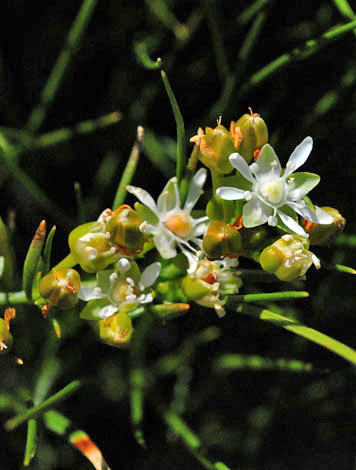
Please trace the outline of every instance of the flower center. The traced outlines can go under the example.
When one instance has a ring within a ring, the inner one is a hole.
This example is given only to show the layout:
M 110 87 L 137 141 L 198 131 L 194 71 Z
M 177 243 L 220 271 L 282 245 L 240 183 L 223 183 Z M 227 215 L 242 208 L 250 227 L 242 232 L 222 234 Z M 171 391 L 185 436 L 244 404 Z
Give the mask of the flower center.
M 280 203 L 283 198 L 284 194 L 284 187 L 283 182 L 279 180 L 274 180 L 276 181 L 269 181 L 262 184 L 260 188 L 260 191 L 264 198 L 269 202 L 273 204 L 277 204 Z
M 139 293 L 136 287 L 135 286 L 131 286 L 129 282 L 124 279 L 118 282 L 117 282 L 113 289 L 111 293 L 111 296 L 114 302 L 120 303 L 129 300 L 133 300 Z
M 190 216 L 186 214 L 181 214 L 179 215 L 173 215 L 166 220 L 165 225 L 169 230 L 179 237 L 185 238 L 190 234 L 192 227 Z

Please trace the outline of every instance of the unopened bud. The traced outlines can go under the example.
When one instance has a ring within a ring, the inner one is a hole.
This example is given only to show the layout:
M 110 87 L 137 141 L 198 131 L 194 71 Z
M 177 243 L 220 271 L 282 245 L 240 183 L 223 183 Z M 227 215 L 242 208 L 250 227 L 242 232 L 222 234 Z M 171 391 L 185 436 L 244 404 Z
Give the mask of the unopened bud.
M 311 245 L 317 245 L 322 246 L 329 245 L 334 242 L 337 237 L 344 229 L 346 224 L 346 220 L 342 216 L 338 210 L 330 207 L 322 207 L 323 210 L 333 217 L 333 222 L 327 225 L 314 223 L 303 219 L 303 226 L 305 230 L 309 235 L 309 240 Z
M 241 236 L 238 229 L 234 226 L 221 221 L 213 221 L 209 226 L 203 240 L 203 249 L 209 259 L 219 259 L 225 257 L 237 257 L 241 252 Z
M 6 353 L 10 350 L 12 346 L 13 340 L 12 334 L 10 332 L 10 321 L 15 317 L 16 313 L 15 308 L 7 308 L 4 314 L 4 318 L 0 318 L 0 355 Z
M 205 166 L 219 174 L 227 174 L 231 172 L 233 168 L 229 160 L 229 156 L 236 151 L 232 137 L 228 130 L 222 125 L 220 124 L 213 129 L 206 127 L 205 134 L 200 137 L 200 151 L 199 158 Z
M 108 239 L 107 234 L 102 231 L 102 224 L 99 222 L 93 222 L 76 227 L 71 233 L 70 232 L 68 241 L 71 253 L 77 260 L 83 270 L 89 273 L 95 273 L 114 263 L 119 257 L 119 248 Z
M 251 114 L 245 114 L 235 123 L 231 123 L 230 131 L 233 136 L 239 131 L 242 135 L 242 140 L 238 147 L 238 153 L 243 156 L 247 163 L 250 163 L 256 153 L 262 146 L 268 142 L 268 130 L 264 121 L 260 116 L 260 115 L 251 111 Z
M 128 347 L 132 334 L 134 330 L 132 325 L 132 321 L 128 314 L 124 312 L 119 312 L 97 322 L 95 326 L 95 330 L 98 336 L 102 342 L 111 346 L 124 349 Z
M 270 273 L 274 273 L 279 280 L 291 282 L 304 275 L 311 265 L 314 264 L 317 269 L 320 268 L 320 264 L 319 260 L 312 252 L 308 251 L 309 245 L 309 241 L 304 237 L 297 235 L 286 234 L 271 245 L 265 248 L 260 255 L 260 263 L 263 269 Z
M 145 236 L 141 228 L 141 226 L 144 221 L 140 215 L 128 205 L 123 205 L 114 211 L 106 224 L 106 229 L 110 241 L 114 243 L 120 247 L 130 251 L 137 252 L 142 250 L 145 240 Z
M 39 284 L 39 294 L 48 301 L 48 307 L 42 312 L 47 312 L 51 306 L 57 306 L 64 310 L 72 308 L 78 303 L 78 295 L 81 283 L 80 276 L 76 270 L 72 269 L 64 269 L 54 270 L 42 278 Z

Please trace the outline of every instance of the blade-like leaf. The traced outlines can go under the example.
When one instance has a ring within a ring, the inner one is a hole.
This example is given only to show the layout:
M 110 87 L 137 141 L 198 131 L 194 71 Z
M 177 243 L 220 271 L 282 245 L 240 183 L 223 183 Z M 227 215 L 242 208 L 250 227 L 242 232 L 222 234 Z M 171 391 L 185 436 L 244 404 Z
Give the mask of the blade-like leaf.
M 28 299 L 32 301 L 32 289 L 34 281 L 36 276 L 41 255 L 45 240 L 46 230 L 46 222 L 43 220 L 37 229 L 28 251 L 25 259 L 23 273 L 23 289 L 25 292 Z

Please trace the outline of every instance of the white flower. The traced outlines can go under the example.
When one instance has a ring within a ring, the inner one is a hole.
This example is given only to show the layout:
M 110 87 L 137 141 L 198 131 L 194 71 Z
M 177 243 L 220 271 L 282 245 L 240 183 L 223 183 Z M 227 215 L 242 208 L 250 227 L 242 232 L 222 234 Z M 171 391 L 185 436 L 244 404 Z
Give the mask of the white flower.
M 313 142 L 311 137 L 306 137 L 295 149 L 288 160 L 285 170 L 282 170 L 279 160 L 272 147 L 268 143 L 263 146 L 257 160 L 249 166 L 241 155 L 237 153 L 230 155 L 229 160 L 233 166 L 243 176 L 243 189 L 232 187 L 221 187 L 216 190 L 217 195 L 226 200 L 240 200 L 244 199 L 248 202 L 243 206 L 243 225 L 248 228 L 258 226 L 267 222 L 270 226 L 275 226 L 279 219 L 288 229 L 297 234 L 308 237 L 304 229 L 286 212 L 290 212 L 289 208 L 309 221 L 321 224 L 330 224 L 333 220 L 331 216 L 317 206 L 314 211 L 308 207 L 302 198 L 319 183 L 320 179 L 318 175 L 310 173 L 292 173 L 305 163 L 312 149 Z
M 116 266 L 118 273 L 112 270 L 99 271 L 97 274 L 97 287 L 93 288 L 82 285 L 78 296 L 81 300 L 88 301 L 97 301 L 95 302 L 89 302 L 81 314 L 81 318 L 92 319 L 102 319 L 110 316 L 117 312 L 128 312 L 133 310 L 140 305 L 152 302 L 153 297 L 151 292 L 145 293 L 148 287 L 154 284 L 160 272 L 161 264 L 156 262 L 147 267 L 141 274 L 136 264 L 123 257 L 117 262 Z
M 202 193 L 202 188 L 206 180 L 207 174 L 207 170 L 202 167 L 194 176 L 191 181 L 185 203 L 183 209 L 181 206 L 177 180 L 175 177 L 170 179 L 160 195 L 156 203 L 147 191 L 141 188 L 133 186 L 127 186 L 127 191 L 136 196 L 146 207 L 142 208 L 138 207 L 137 210 L 147 223 L 144 228 L 145 232 L 153 235 L 153 241 L 162 258 L 167 259 L 174 258 L 177 254 L 177 245 L 187 258 L 190 266 L 188 272 L 195 271 L 198 261 L 197 250 L 192 244 L 197 245 L 200 250 L 202 246 L 201 234 L 205 233 L 207 217 L 202 217 L 195 220 L 190 214 L 197 201 Z

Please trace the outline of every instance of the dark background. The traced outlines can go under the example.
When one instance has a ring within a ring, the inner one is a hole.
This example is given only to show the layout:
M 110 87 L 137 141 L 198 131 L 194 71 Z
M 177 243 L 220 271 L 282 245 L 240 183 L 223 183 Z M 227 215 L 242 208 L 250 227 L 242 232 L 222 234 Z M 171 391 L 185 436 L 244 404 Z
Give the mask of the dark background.
M 122 120 L 117 124 L 45 149 L 23 150 L 17 165 L 40 186 L 65 214 L 64 218 L 40 204 L 5 165 L 0 166 L 0 214 L 4 220 L 16 216 L 12 237 L 20 273 L 26 251 L 38 223 L 45 218 L 49 226 L 57 224 L 53 255 L 57 261 L 67 254 L 67 232 L 78 224 L 74 182 L 80 182 L 88 220 L 94 220 L 103 209 L 110 206 L 139 124 L 165 144 L 175 138 L 175 121 L 158 71 L 143 69 L 134 52 L 135 43 L 144 41 L 152 58 L 161 57 L 184 117 L 188 139 L 199 126 L 212 125 L 221 113 L 226 127 L 251 107 L 262 115 L 269 127 L 272 144 L 284 164 L 292 150 L 307 134 L 314 138 L 314 149 L 304 169 L 321 174 L 321 182 L 312 195 L 314 203 L 336 207 L 347 218 L 347 233 L 355 233 L 354 211 L 356 139 L 355 135 L 356 115 L 356 43 L 353 31 L 326 45 L 316 53 L 279 70 L 256 87 L 245 88 L 253 73 L 281 54 L 302 48 L 305 41 L 318 37 L 332 26 L 348 22 L 331 1 L 266 2 L 264 26 L 245 66 L 239 66 L 238 52 L 252 22 L 241 24 L 239 17 L 250 1 L 168 1 L 164 3 L 182 24 L 196 17 L 198 26 L 186 41 L 181 40 L 152 7 L 159 2 L 117 1 L 99 2 L 38 135 L 115 111 L 122 113 Z M 194 307 L 190 315 L 157 329 L 150 334 L 148 361 L 178 349 L 183 342 L 207 326 L 220 327 L 220 339 L 197 348 L 189 363 L 191 379 L 184 417 L 208 447 L 210 456 L 236 469 L 337 468 L 354 469 L 355 450 L 354 435 L 355 423 L 354 374 L 347 362 L 278 328 L 249 318 L 229 316 L 220 321 L 214 312 Z M 145 452 L 135 442 L 131 434 L 128 399 L 127 354 L 98 343 L 84 322 L 65 314 L 62 319 L 65 333 L 57 354 L 62 369 L 52 393 L 76 377 L 84 378 L 85 386 L 59 407 L 78 426 L 86 430 L 103 451 L 112 469 L 202 468 L 163 424 L 152 403 L 160 399 L 167 404 L 173 395 L 174 376 L 163 380 L 151 391 L 146 402 L 145 429 L 148 448 Z M 35 106 L 81 3 L 77 1 L 37 1 L 11 0 L 0 5 L 0 125 L 23 130 L 31 110 Z M 286 304 L 303 322 L 355 347 L 355 280 L 348 276 L 324 270 L 311 272 L 304 287 L 312 296 L 296 305 Z M 1 357 L 1 383 L 4 389 L 16 395 L 31 387 L 40 363 L 41 348 L 51 329 L 34 307 L 19 308 L 15 329 L 16 351 L 26 362 L 21 369 Z M 301 359 L 326 372 L 313 374 L 248 370 L 217 377 L 212 368 L 214 358 L 229 352 Z M 31 469 L 90 468 L 85 460 L 59 437 L 41 428 L 38 452 Z M 168 161 L 166 174 L 151 160 L 155 152 L 149 147 L 141 158 L 133 183 L 158 195 L 167 177 L 174 175 L 174 165 Z M 25 427 L 10 434 L 1 431 L 0 469 L 20 469 L 25 439 Z M 323 248 L 316 253 L 322 257 L 352 266 L 356 257 L 350 249 Z M 215 106 L 228 77 L 237 76 L 237 84 L 226 106 Z

